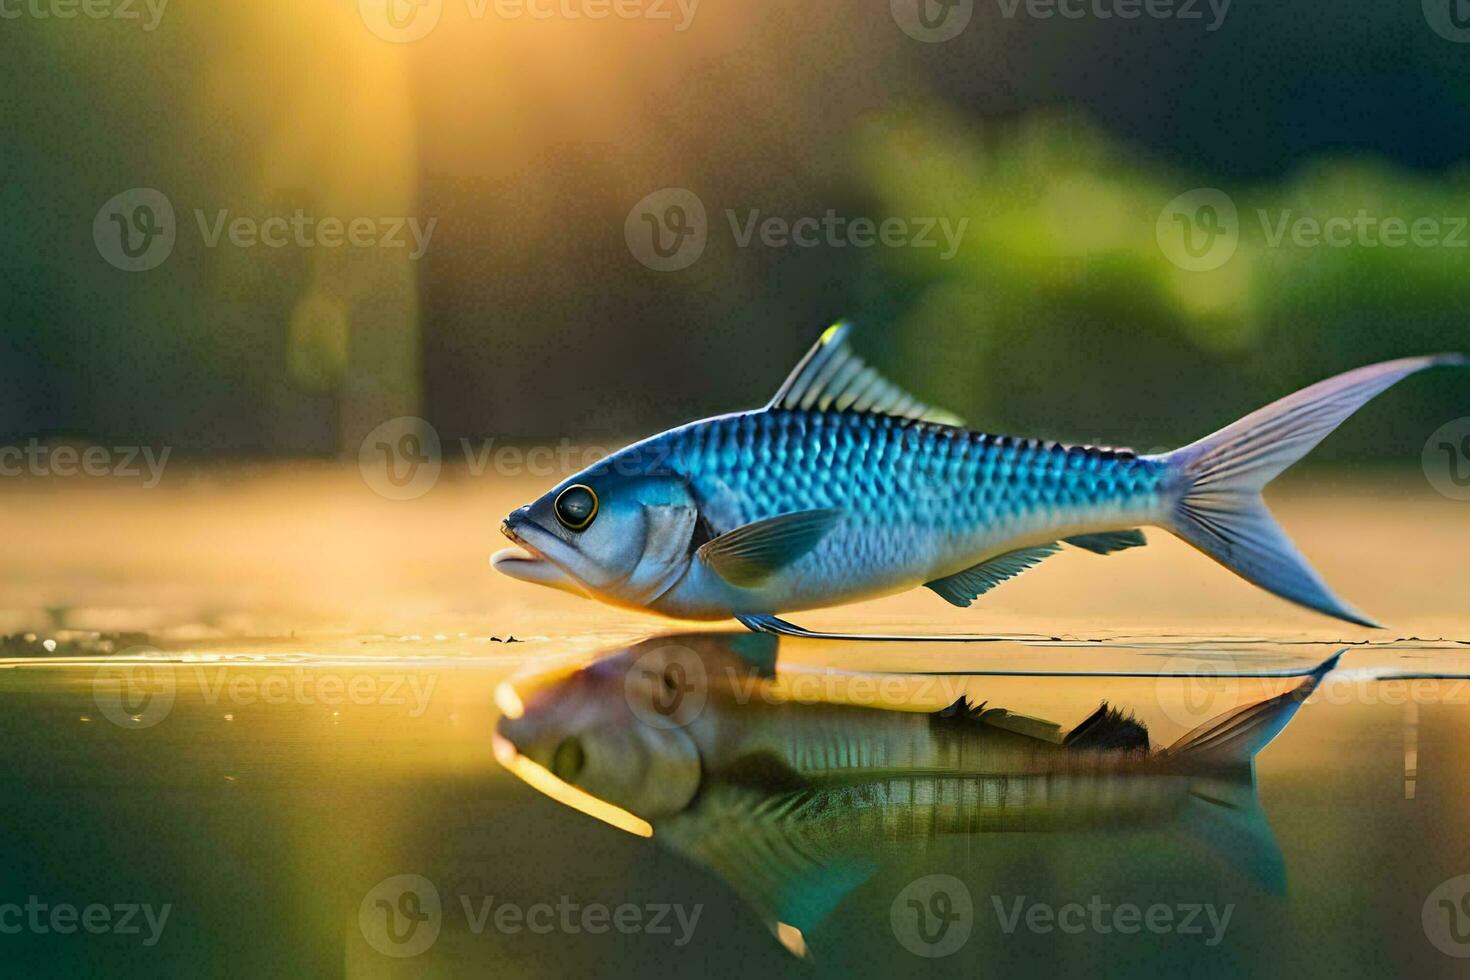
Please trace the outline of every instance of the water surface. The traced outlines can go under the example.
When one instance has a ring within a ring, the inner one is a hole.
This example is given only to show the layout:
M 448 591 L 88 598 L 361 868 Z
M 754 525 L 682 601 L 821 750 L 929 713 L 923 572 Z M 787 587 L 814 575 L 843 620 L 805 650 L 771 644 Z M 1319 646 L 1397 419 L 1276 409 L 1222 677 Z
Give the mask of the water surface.
M 3 939 L 9 963 L 50 973 L 267 972 L 445 975 L 487 971 L 514 976 L 685 974 L 696 971 L 885 975 L 897 970 L 996 970 L 1037 977 L 1069 968 L 1109 973 L 1234 975 L 1245 969 L 1327 976 L 1454 975 L 1464 965 L 1436 947 L 1423 918 L 1437 886 L 1470 870 L 1462 803 L 1470 786 L 1462 752 L 1470 727 L 1462 653 L 1449 647 L 1397 645 L 1347 650 L 1337 670 L 1258 759 L 1259 798 L 1286 865 L 1287 887 L 1277 895 L 1187 828 L 958 835 L 890 853 L 801 938 L 811 963 L 798 961 L 719 874 L 539 793 L 498 766 L 492 746 L 500 682 L 533 685 L 549 666 L 585 664 L 597 651 L 505 648 L 471 658 L 426 638 L 393 658 L 191 652 L 122 665 L 116 658 L 17 664 L 0 673 L 8 751 L 0 767 L 9 817 L 0 863 L 0 902 L 169 906 L 161 933 L 84 935 L 29 928 Z M 1102 700 L 1133 709 L 1163 745 L 1208 715 L 1280 690 L 1323 653 L 1295 646 L 1205 649 L 1163 644 L 1088 653 L 1089 676 L 1077 674 L 1077 655 L 1052 646 L 964 655 L 890 646 L 883 665 L 826 644 L 786 644 L 777 663 L 790 696 L 923 712 L 963 696 L 1073 726 Z M 964 944 L 940 960 L 913 953 L 896 931 L 893 909 L 906 887 L 935 874 L 963 881 L 974 909 Z M 1188 907 L 1232 909 L 1225 930 L 1121 933 L 1107 911 L 1073 934 L 1030 909 L 1170 906 L 1181 928 Z M 385 932 L 391 907 L 404 937 L 417 903 L 400 904 L 404 883 L 430 882 L 439 902 L 432 943 L 408 958 Z M 503 905 L 557 912 L 550 931 L 491 917 Z M 398 879 L 387 907 L 373 905 L 374 888 Z M 1436 905 L 1454 944 L 1461 923 Z M 1021 664 L 1050 675 L 992 673 Z

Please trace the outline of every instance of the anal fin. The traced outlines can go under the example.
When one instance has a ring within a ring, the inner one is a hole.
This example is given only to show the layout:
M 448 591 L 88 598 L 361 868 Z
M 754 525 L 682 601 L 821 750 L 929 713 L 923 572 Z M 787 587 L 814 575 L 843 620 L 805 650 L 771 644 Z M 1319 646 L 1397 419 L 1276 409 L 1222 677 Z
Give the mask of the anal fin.
M 1105 555 L 1118 551 L 1146 545 L 1147 541 L 1142 531 L 1136 528 L 1129 530 L 1079 535 L 1063 538 L 1063 542 L 1100 555 Z
M 1019 574 L 1060 550 L 1060 544 L 1053 542 L 1043 545 L 1011 551 L 946 577 L 928 582 L 924 585 L 955 606 L 968 607 L 977 598 L 999 584 Z

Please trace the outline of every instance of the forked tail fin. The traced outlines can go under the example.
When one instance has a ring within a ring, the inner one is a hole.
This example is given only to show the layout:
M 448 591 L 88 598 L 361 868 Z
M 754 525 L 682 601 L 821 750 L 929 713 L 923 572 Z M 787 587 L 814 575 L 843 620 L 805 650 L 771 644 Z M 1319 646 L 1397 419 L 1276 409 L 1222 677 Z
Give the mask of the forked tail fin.
M 1287 537 L 1260 497 L 1265 485 L 1318 444 L 1361 405 L 1406 376 L 1434 366 L 1468 364 L 1470 359 L 1460 353 L 1400 359 L 1360 368 L 1323 381 L 1281 399 L 1200 440 L 1162 457 L 1170 466 L 1175 501 L 1166 526 L 1178 536 L 1249 581 L 1284 598 L 1365 627 L 1379 625 L 1335 596 Z
M 1182 814 L 1183 828 L 1243 875 L 1272 893 L 1285 893 L 1287 867 L 1255 792 L 1254 756 L 1279 734 L 1342 656 L 1341 651 L 1312 670 L 1292 689 L 1257 703 L 1245 705 L 1210 720 L 1192 730 L 1161 753 L 1162 757 L 1190 774 L 1188 803 Z

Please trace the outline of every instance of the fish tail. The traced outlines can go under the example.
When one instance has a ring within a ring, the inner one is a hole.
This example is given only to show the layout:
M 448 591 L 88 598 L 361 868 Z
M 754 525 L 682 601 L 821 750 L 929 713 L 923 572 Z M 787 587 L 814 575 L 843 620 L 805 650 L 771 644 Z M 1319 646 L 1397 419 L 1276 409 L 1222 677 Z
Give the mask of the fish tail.
M 1285 862 L 1257 798 L 1254 771 L 1254 757 L 1286 727 L 1297 711 L 1341 658 L 1341 651 L 1312 670 L 1292 689 L 1257 703 L 1243 706 L 1212 719 L 1186 734 L 1161 754 L 1168 764 L 1180 766 L 1190 774 L 1188 803 L 1182 815 L 1182 827 L 1244 876 L 1272 893 L 1283 894 L 1286 886 Z
M 1313 448 L 1363 404 L 1403 378 L 1429 367 L 1470 364 L 1465 354 L 1446 354 L 1401 359 L 1363 367 L 1314 384 L 1267 406 L 1194 443 L 1160 457 L 1169 466 L 1170 506 L 1163 525 L 1193 546 L 1252 583 L 1293 602 L 1360 625 L 1375 627 L 1379 625 L 1335 596 L 1286 535 L 1267 508 L 1260 494 L 1265 485 Z
M 1209 720 L 1179 738 L 1162 753 L 1166 759 L 1187 764 L 1194 769 L 1219 770 L 1248 767 L 1256 755 L 1287 726 L 1301 706 L 1337 665 L 1342 655 L 1340 650 L 1306 674 L 1289 690 L 1261 701 L 1241 706 Z

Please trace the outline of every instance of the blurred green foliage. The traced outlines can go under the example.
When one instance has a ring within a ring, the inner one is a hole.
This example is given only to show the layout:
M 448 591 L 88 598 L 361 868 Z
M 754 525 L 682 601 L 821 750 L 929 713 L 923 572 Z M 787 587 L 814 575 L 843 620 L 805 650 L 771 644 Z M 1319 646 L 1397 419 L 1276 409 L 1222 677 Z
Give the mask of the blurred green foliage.
M 1308 17 L 1265 0 L 1238 0 L 1217 34 L 1183 23 L 1014 21 L 981 4 L 962 37 L 926 46 L 900 32 L 881 3 L 704 5 L 693 28 L 671 38 L 659 25 L 448 21 L 427 40 L 400 46 L 372 36 L 352 5 L 265 1 L 246 7 L 172 4 L 155 32 L 83 19 L 6 21 L 7 58 L 0 60 L 0 299 L 0 441 L 36 436 L 169 444 L 179 451 L 353 454 L 363 434 L 393 415 L 423 414 L 444 437 L 618 439 L 763 401 L 824 325 L 842 316 L 859 322 L 858 344 L 899 381 L 990 430 L 1152 448 L 1182 443 L 1315 379 L 1377 359 L 1469 346 L 1464 245 L 1308 247 L 1268 239 L 1283 217 L 1464 220 L 1470 204 L 1470 98 L 1460 49 L 1429 30 L 1417 6 L 1357 4 L 1352 17 Z M 196 224 L 221 212 L 261 221 L 301 208 L 318 217 L 415 215 L 439 224 L 422 260 L 383 250 L 206 247 Z M 1348 424 L 1314 459 L 1407 459 L 1440 423 L 1470 414 L 1470 380 L 1443 372 L 1407 381 Z M 818 216 L 830 210 L 879 222 L 888 217 L 966 221 L 957 255 L 930 247 L 737 247 L 727 215 Z M 167 263 L 148 273 L 121 272 L 101 259 L 89 231 L 103 202 L 140 186 L 166 193 L 178 214 L 179 241 Z M 690 188 L 708 210 L 709 247 L 690 268 L 666 274 L 641 266 L 623 237 L 630 207 L 659 187 Z M 1231 258 L 1206 272 L 1181 268 L 1159 243 L 1160 216 L 1179 195 L 1201 187 L 1221 190 L 1238 209 L 1239 242 Z
M 1170 259 L 1155 227 L 1170 200 L 1210 178 L 1171 170 L 1127 150 L 1076 113 L 1037 113 L 997 132 L 945 113 L 904 112 L 877 117 L 862 132 L 862 159 L 882 213 L 968 216 L 970 220 L 960 253 L 947 263 L 932 250 L 896 249 L 881 252 L 894 274 L 920 284 L 915 303 L 894 321 L 887 346 L 897 371 L 986 425 L 1034 430 L 1041 422 L 1056 436 L 1104 441 L 1139 441 L 1152 448 L 1180 444 L 1300 386 L 1372 360 L 1470 346 L 1464 311 L 1469 303 L 1470 174 L 1428 180 L 1373 160 L 1344 156 L 1314 160 L 1284 181 L 1223 187 L 1238 209 L 1237 250 L 1219 268 L 1189 272 Z M 1327 447 L 1335 458 L 1406 458 L 1402 437 L 1470 412 L 1470 378 L 1442 371 L 1413 382 L 1410 394 L 1391 394 Z M 1416 245 L 1403 233 L 1383 239 L 1370 222 L 1363 245 L 1338 223 L 1330 243 L 1316 240 L 1300 220 L 1354 219 L 1362 210 L 1373 219 L 1433 219 L 1439 245 Z

